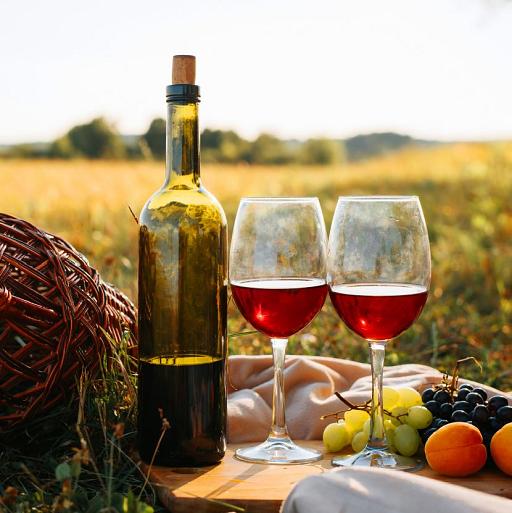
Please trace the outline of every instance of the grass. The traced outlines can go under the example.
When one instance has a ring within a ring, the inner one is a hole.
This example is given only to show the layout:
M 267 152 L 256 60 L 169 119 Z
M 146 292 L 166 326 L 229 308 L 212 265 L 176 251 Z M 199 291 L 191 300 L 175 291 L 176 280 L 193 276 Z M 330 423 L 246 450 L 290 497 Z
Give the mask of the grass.
M 24 425 L 23 429 L 15 428 L 0 437 L 0 512 L 26 513 L 35 511 L 43 513 L 122 513 L 152 513 L 165 510 L 157 506 L 153 508 L 149 503 L 156 504 L 156 492 L 146 482 L 135 455 L 135 428 L 136 412 L 135 375 L 125 370 L 135 367 L 135 360 L 128 354 L 126 340 L 114 342 L 112 354 L 101 361 L 99 374 L 95 377 L 84 374 L 77 377 L 77 393 L 70 403 L 59 405 L 55 409 Z
M 465 369 L 465 375 L 508 390 L 512 389 L 512 213 L 512 144 L 458 144 L 426 149 L 410 149 L 376 159 L 335 168 L 295 167 L 207 166 L 202 172 L 204 183 L 222 203 L 232 227 L 240 197 L 253 195 L 319 196 L 328 229 L 339 194 L 419 194 L 425 213 L 432 247 L 433 277 L 429 301 L 419 321 L 391 345 L 387 357 L 387 364 L 411 362 L 424 363 L 447 369 L 459 358 L 472 355 L 484 363 L 484 376 L 476 369 Z M 131 298 L 136 298 L 137 248 L 137 227 L 128 210 L 128 205 L 137 213 L 149 195 L 162 183 L 164 163 L 145 162 L 35 161 L 0 161 L 4 189 L 1 210 L 24 218 L 67 239 L 88 257 L 106 279 L 121 287 Z M 320 354 L 366 361 L 366 348 L 360 339 L 349 333 L 328 303 L 308 328 L 290 340 L 290 352 L 298 354 Z M 257 354 L 270 352 L 269 345 L 263 336 L 253 335 L 231 339 L 231 353 Z M 250 328 L 230 304 L 229 332 L 239 332 Z
M 204 183 L 222 201 L 231 227 L 241 195 L 314 195 L 320 198 L 328 229 L 338 194 L 418 194 L 425 210 L 432 248 L 433 276 L 430 298 L 419 322 L 389 346 L 387 365 L 410 362 L 430 364 L 442 369 L 451 369 L 457 359 L 472 355 L 483 364 L 483 375 L 477 366 L 463 368 L 462 375 L 507 390 L 512 390 L 512 198 L 512 144 L 468 144 L 424 149 L 412 149 L 369 161 L 336 168 L 212 166 L 203 169 Z M 150 512 L 145 503 L 154 503 L 154 492 L 145 482 L 132 458 L 134 439 L 134 405 L 125 391 L 134 386 L 133 378 L 121 369 L 130 365 L 121 349 L 96 380 L 83 375 L 79 383 L 79 409 L 63 405 L 14 435 L 0 437 L 0 511 L 73 511 L 88 512 L 105 511 Z M 161 184 L 164 164 L 143 162 L 33 161 L 0 161 L 3 192 L 0 210 L 26 219 L 67 239 L 88 257 L 105 279 L 115 284 L 136 299 L 137 228 L 127 206 L 138 212 L 149 195 Z M 318 354 L 367 361 L 366 344 L 346 330 L 328 302 L 311 325 L 290 340 L 290 352 L 297 354 Z M 231 353 L 257 354 L 270 352 L 268 341 L 255 333 L 230 338 Z M 230 302 L 229 332 L 233 334 L 251 329 Z

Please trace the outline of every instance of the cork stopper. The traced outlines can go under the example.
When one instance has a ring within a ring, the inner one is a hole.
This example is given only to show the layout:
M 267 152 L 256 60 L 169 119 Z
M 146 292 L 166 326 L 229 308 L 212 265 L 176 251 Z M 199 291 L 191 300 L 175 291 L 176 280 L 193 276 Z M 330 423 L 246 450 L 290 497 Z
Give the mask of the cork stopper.
M 195 56 L 189 55 L 173 55 L 172 74 L 172 84 L 195 84 L 195 76 L 196 60 Z

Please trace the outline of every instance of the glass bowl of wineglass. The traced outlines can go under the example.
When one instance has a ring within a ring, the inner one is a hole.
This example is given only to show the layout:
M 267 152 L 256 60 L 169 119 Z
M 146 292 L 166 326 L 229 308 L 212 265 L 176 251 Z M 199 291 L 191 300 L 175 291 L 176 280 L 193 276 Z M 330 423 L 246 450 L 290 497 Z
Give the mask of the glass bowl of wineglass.
M 335 309 L 348 328 L 369 343 L 372 375 L 372 396 L 370 438 L 363 452 L 354 455 L 335 457 L 332 462 L 334 466 L 372 466 L 405 470 L 413 470 L 422 467 L 422 460 L 393 453 L 389 450 L 384 428 L 382 383 L 386 343 L 399 335 L 410 327 L 419 316 L 426 302 L 430 283 L 431 271 L 430 249 L 427 228 L 418 196 L 381 196 L 353 197 L 339 197 L 331 228 L 328 246 L 328 281 L 330 298 Z
M 326 265 L 327 239 L 322 212 L 317 198 L 243 198 L 240 203 L 234 226 L 230 252 L 229 278 L 233 297 L 241 313 L 254 328 L 271 338 L 274 369 L 272 422 L 268 439 L 259 445 L 238 449 L 235 454 L 238 459 L 251 462 L 281 464 L 307 463 L 321 459 L 321 452 L 298 446 L 289 437 L 285 420 L 284 372 L 285 352 L 288 338 L 308 325 L 323 306 L 328 290 L 326 282 Z

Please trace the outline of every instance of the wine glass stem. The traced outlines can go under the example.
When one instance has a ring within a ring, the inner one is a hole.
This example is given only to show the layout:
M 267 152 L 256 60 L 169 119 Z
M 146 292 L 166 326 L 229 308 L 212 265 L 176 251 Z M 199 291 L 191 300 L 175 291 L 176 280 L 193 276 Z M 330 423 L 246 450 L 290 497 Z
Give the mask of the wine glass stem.
M 369 342 L 370 351 L 372 378 L 372 394 L 371 423 L 370 436 L 367 447 L 370 449 L 376 449 L 383 450 L 387 449 L 387 440 L 386 440 L 383 420 L 383 374 L 385 351 L 385 344 L 381 343 Z
M 288 438 L 285 415 L 285 401 L 284 378 L 284 368 L 286 348 L 288 339 L 272 338 L 271 340 L 272 344 L 274 375 L 273 398 L 272 423 L 270 437 L 275 438 Z

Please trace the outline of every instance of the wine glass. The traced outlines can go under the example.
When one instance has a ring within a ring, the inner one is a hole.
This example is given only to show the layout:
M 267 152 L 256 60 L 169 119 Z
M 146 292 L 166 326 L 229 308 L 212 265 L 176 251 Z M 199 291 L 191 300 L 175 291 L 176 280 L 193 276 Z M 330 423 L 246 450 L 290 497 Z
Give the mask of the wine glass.
M 339 197 L 331 228 L 328 247 L 328 281 L 331 300 L 337 312 L 348 328 L 369 342 L 372 376 L 372 399 L 370 436 L 367 445 L 363 451 L 355 455 L 335 457 L 332 462 L 335 466 L 373 466 L 405 470 L 413 470 L 422 467 L 421 460 L 392 453 L 388 450 L 383 421 L 383 396 L 382 387 L 385 343 L 408 329 L 420 314 L 426 301 L 430 282 L 431 270 L 428 233 L 419 199 L 415 196 L 377 196 L 357 197 Z
M 326 282 L 326 232 L 322 212 L 317 198 L 243 198 L 240 203 L 235 221 L 231 245 L 229 273 L 232 295 L 241 313 L 257 330 L 271 338 L 274 369 L 272 424 L 267 440 L 259 445 L 238 449 L 235 454 L 238 459 L 250 462 L 282 464 L 303 463 L 320 460 L 321 452 L 297 446 L 289 437 L 285 420 L 284 368 L 285 352 L 288 338 L 309 324 L 324 304 L 328 289 Z

